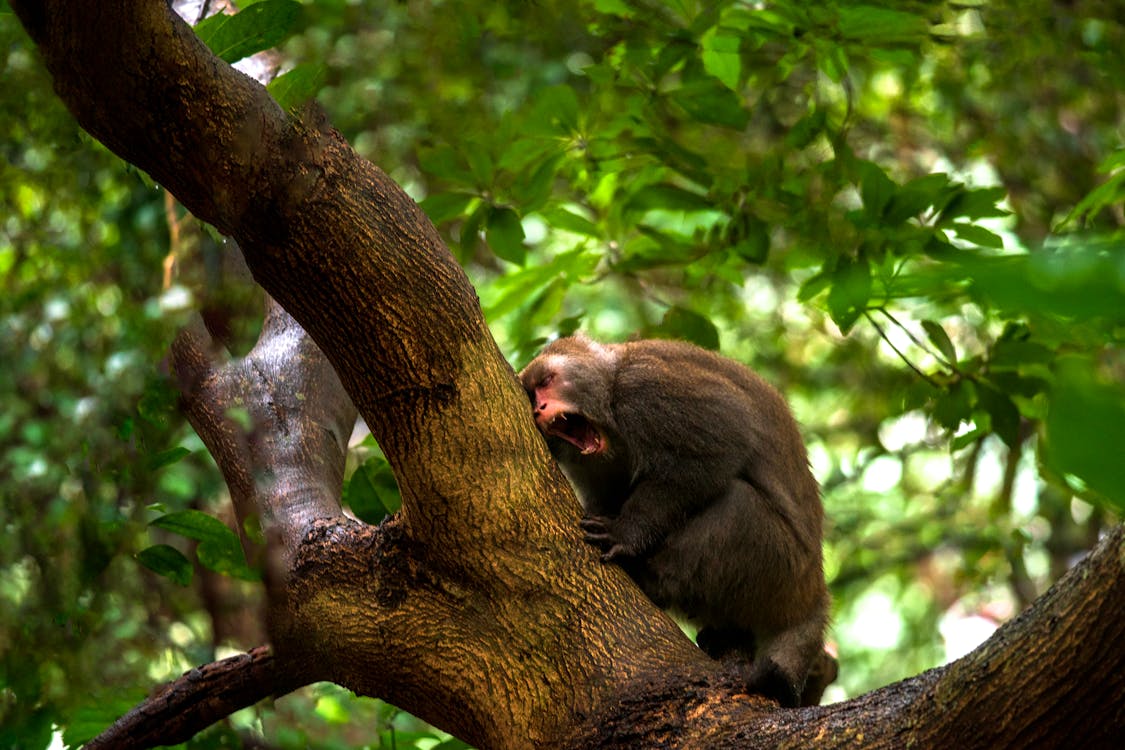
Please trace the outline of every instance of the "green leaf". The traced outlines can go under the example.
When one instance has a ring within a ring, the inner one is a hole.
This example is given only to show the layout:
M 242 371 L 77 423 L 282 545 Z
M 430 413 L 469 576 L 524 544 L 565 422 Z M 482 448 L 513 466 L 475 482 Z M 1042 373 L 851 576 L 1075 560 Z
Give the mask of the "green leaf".
M 748 217 L 744 227 L 740 230 L 743 236 L 737 243 L 730 248 L 731 252 L 751 263 L 759 264 L 764 263 L 769 254 L 771 240 L 768 226 L 763 222 L 755 217 Z
M 158 527 L 197 541 L 215 541 L 220 542 L 230 539 L 238 540 L 235 534 L 223 523 L 218 519 L 208 514 L 194 510 L 186 510 L 167 514 L 152 521 L 149 525 Z
M 1095 214 L 1107 207 L 1121 204 L 1125 199 L 1125 169 L 1112 176 L 1085 196 L 1063 220 L 1060 226 L 1065 227 L 1079 219 L 1087 221 Z
M 802 283 L 798 291 L 797 296 L 798 301 L 802 302 L 807 302 L 818 295 L 832 284 L 832 276 L 830 272 L 822 271 L 817 273 Z
M 191 581 L 193 574 L 193 568 L 191 562 L 181 553 L 170 545 L 160 544 L 146 548 L 137 553 L 135 557 L 140 564 L 152 571 L 173 581 L 181 586 L 187 586 Z
M 1109 174 L 1120 168 L 1125 167 L 1125 148 L 1120 148 L 1105 158 L 1097 167 L 1097 171 L 1104 174 Z
M 1007 216 L 1010 212 L 998 207 L 997 203 L 1006 197 L 1006 190 L 1002 187 L 992 187 L 971 190 L 965 189 L 958 190 L 942 210 L 938 225 L 944 226 L 950 223 L 956 218 L 964 218 L 972 220 L 983 218 L 991 218 Z
M 521 210 L 525 214 L 536 210 L 549 200 L 559 166 L 564 159 L 560 154 L 542 162 L 530 174 L 524 176 L 513 185 L 511 193 L 518 197 Z
M 1087 358 L 1069 357 L 1059 362 L 1056 385 L 1051 392 L 1046 424 L 1046 442 L 1045 451 L 1047 463 L 1061 475 L 1076 477 L 1089 488 L 1108 500 L 1119 514 L 1125 510 L 1125 461 L 1121 460 L 1122 448 L 1125 444 L 1125 388 L 1119 383 L 1102 382 L 1094 376 L 1095 365 Z
M 544 219 L 554 228 L 591 237 L 600 237 L 601 233 L 595 224 L 588 219 L 561 206 L 554 206 L 540 212 Z
M 740 51 L 741 37 L 735 33 L 715 27 L 708 30 L 700 40 L 702 49 L 701 58 L 705 70 L 719 80 L 730 89 L 738 91 L 741 72 L 741 56 Z
M 842 258 L 833 274 L 827 301 L 829 313 L 842 332 L 848 333 L 862 314 L 866 311 L 871 289 L 871 272 L 868 264 L 863 258 L 853 261 L 847 258 Z
M 152 379 L 145 383 L 144 391 L 137 404 L 137 415 L 146 422 L 156 425 L 167 425 L 177 412 L 180 396 L 178 389 L 167 379 L 158 377 Z M 130 437 L 135 427 L 129 419 L 126 424 L 122 424 L 121 435 L 124 439 Z
M 626 204 L 625 211 L 641 213 L 652 210 L 659 209 L 685 212 L 708 210 L 714 207 L 706 197 L 670 184 L 654 184 L 642 188 L 632 195 Z
M 481 203 L 476 209 L 472 211 L 460 227 L 459 246 L 462 260 L 471 258 L 475 255 L 480 239 L 481 226 L 485 221 L 492 208 L 486 204 Z
M 288 111 L 293 111 L 314 98 L 323 85 L 326 73 L 325 65 L 306 63 L 297 66 L 273 79 L 266 87 L 269 92 L 282 108 Z
M 950 385 L 948 390 L 937 397 L 932 410 L 933 417 L 940 424 L 948 430 L 955 431 L 960 427 L 961 423 L 970 419 L 972 415 L 972 407 L 976 400 L 975 388 L 970 380 L 960 380 Z
M 1020 416 L 1019 410 L 1008 395 L 990 385 L 978 384 L 977 394 L 979 406 L 985 410 L 990 417 L 992 431 L 1002 439 L 1007 446 L 1015 448 L 1018 444 Z
M 566 157 L 570 135 L 560 138 L 555 132 L 547 136 L 533 136 L 519 138 L 506 145 L 498 156 L 497 169 L 517 174 L 527 171 L 535 166 L 555 157 Z
M 451 182 L 466 185 L 475 185 L 473 175 L 466 167 L 464 162 L 458 152 L 448 145 L 439 145 L 432 148 L 419 149 L 418 154 L 419 165 L 424 172 L 430 175 L 442 178 Z
M 632 18 L 635 12 L 624 0 L 594 0 L 593 6 L 598 12 L 611 15 L 617 15 L 626 18 Z
M 70 711 L 63 729 L 63 741 L 68 747 L 78 748 L 91 740 L 145 698 L 144 692 L 133 689 L 127 689 L 114 685 L 111 694 L 107 694 L 99 687 L 88 690 L 84 698 L 87 702 Z
M 562 285 L 563 291 L 575 280 L 591 274 L 599 261 L 599 255 L 580 248 L 556 256 L 545 263 L 532 264 L 516 270 L 508 274 L 491 287 L 489 297 L 482 303 L 487 319 L 495 320 L 521 308 L 553 284 Z
M 654 332 L 661 337 L 679 339 L 689 341 L 710 350 L 719 350 L 719 335 L 717 329 L 711 320 L 693 311 L 680 307 L 672 307 L 665 314 L 661 322 Z
M 523 242 L 525 235 L 519 216 L 515 211 L 509 208 L 500 208 L 494 207 L 489 215 L 486 228 L 486 241 L 496 255 L 501 258 L 518 265 L 523 265 L 526 259 L 526 248 Z
M 924 176 L 911 181 L 898 189 L 884 212 L 885 219 L 888 224 L 895 225 L 917 216 L 930 207 L 942 202 L 944 193 L 949 189 L 951 183 L 947 175 L 939 173 Z
M 988 429 L 979 427 L 975 428 L 953 438 L 950 443 L 951 452 L 956 452 L 983 439 L 988 436 Z M 983 414 L 984 419 L 988 420 L 988 414 Z
M 564 85 L 556 85 L 533 91 L 528 125 L 532 133 L 556 135 L 562 134 L 569 135 L 579 131 L 580 111 L 577 95 L 571 87 Z
M 147 462 L 148 468 L 153 471 L 176 463 L 191 454 L 191 450 L 181 446 L 178 446 L 171 449 L 161 452 L 156 455 L 149 458 Z
M 476 184 L 483 187 L 492 185 L 495 172 L 493 160 L 488 152 L 482 148 L 470 146 L 462 153 L 469 166 L 470 171 Z
M 885 209 L 895 195 L 896 185 L 879 166 L 869 161 L 859 161 L 858 166 L 860 174 L 860 181 L 861 195 L 865 213 L 876 219 L 882 216 Z
M 924 41 L 929 32 L 930 24 L 924 16 L 875 6 L 860 5 L 839 7 L 837 27 L 840 33 L 844 38 L 872 44 L 889 44 Z
M 1056 359 L 1056 351 L 1042 344 L 1032 341 L 1009 341 L 1001 340 L 996 343 L 992 350 L 988 365 L 991 372 L 1013 371 L 1025 374 L 1044 375 L 1050 374 L 1049 367 Z
M 668 96 L 695 120 L 701 123 L 717 125 L 738 130 L 745 129 L 750 119 L 750 114 L 743 106 L 742 100 L 730 90 L 711 77 L 707 77 L 688 81 L 680 88 L 673 91 Z
M 615 265 L 614 269 L 621 273 L 628 273 L 670 265 L 676 265 L 692 261 L 698 257 L 698 247 L 694 241 L 686 241 L 672 234 L 647 225 L 641 225 L 637 227 L 640 237 L 631 240 L 621 247 L 622 260 Z
M 462 216 L 477 199 L 474 195 L 466 193 L 446 192 L 442 193 L 436 193 L 424 199 L 420 204 L 432 223 L 437 225 Z
M 260 574 L 247 565 L 239 538 L 232 530 L 216 518 L 205 513 L 193 510 L 187 510 L 168 514 L 154 520 L 149 524 L 200 542 L 195 552 L 201 564 L 214 571 L 246 580 L 259 580 Z
M 792 36 L 796 30 L 796 26 L 792 20 L 792 13 L 788 15 L 781 11 L 789 9 L 780 7 L 776 11 L 767 6 L 762 7 L 755 5 L 753 9 L 734 6 L 724 13 L 724 22 L 729 25 L 765 32 L 768 36 L 787 38 Z
M 934 321 L 927 320 L 923 320 L 921 324 L 926 332 L 930 340 L 946 360 L 947 362 L 952 363 L 958 362 L 955 347 L 942 326 Z
M 849 69 L 849 63 L 845 47 L 831 40 L 818 40 L 814 46 L 816 53 L 817 66 L 832 82 L 839 83 L 846 79 Z
M 972 297 L 1001 310 L 1008 317 L 1020 316 L 1072 326 L 1078 323 L 1090 324 L 1100 320 L 1109 325 L 1125 325 L 1125 268 L 1119 259 L 1125 255 L 1125 248 L 1119 239 L 1101 243 L 1089 238 L 1077 238 L 1058 247 L 1044 248 L 1035 253 L 989 257 L 978 254 L 962 253 L 940 267 L 917 272 L 921 275 L 936 275 L 952 287 L 969 289 Z
M 951 226 L 951 228 L 960 238 L 979 246 L 999 249 L 1003 249 L 1004 243 L 1001 237 L 990 231 L 975 225 L 958 223 Z
M 34 709 L 29 705 L 26 710 L 6 713 L 4 723 L 0 725 L 0 742 L 5 747 L 32 750 L 39 750 L 51 747 L 54 727 L 61 719 L 55 710 L 46 706 Z M 3 675 L 7 684 L 25 677 L 29 672 L 38 675 L 37 665 L 18 663 L 23 660 L 17 658 L 15 664 L 2 664 L 12 675 Z M 37 693 L 27 696 L 33 700 L 44 697 Z M 9 684 L 4 686 L 10 690 Z
M 818 107 L 803 117 L 791 127 L 785 138 L 786 145 L 798 150 L 805 148 L 811 143 L 824 131 L 827 115 L 825 109 Z
M 262 0 L 233 15 L 219 13 L 205 19 L 195 26 L 195 32 L 216 55 L 231 64 L 256 53 L 274 47 L 282 41 L 294 30 L 301 15 L 301 4 L 292 0 Z
M 368 523 L 378 523 L 401 506 L 401 497 L 398 486 L 388 462 L 382 456 L 374 456 L 355 469 L 344 488 L 343 500 L 358 518 Z
M 360 520 L 373 524 L 378 523 L 386 517 L 389 513 L 381 501 L 367 473 L 362 467 L 358 467 L 353 473 L 344 487 L 342 498 L 344 502 Z
M 243 551 L 236 537 L 224 542 L 217 542 L 213 541 L 201 542 L 196 549 L 197 558 L 202 565 L 210 570 L 221 574 L 248 581 L 260 581 L 260 573 L 247 565 Z

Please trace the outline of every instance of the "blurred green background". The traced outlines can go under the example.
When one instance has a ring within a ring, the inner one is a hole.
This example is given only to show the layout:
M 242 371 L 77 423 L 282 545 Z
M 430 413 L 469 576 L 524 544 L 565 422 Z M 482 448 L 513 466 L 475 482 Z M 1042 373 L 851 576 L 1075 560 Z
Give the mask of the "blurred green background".
M 1110 0 L 911 2 L 700 2 L 667 0 L 315 2 L 262 0 L 252 23 L 276 37 L 283 71 L 298 66 L 274 95 L 287 105 L 311 95 L 350 142 L 420 200 L 475 283 L 495 335 L 517 369 L 551 336 L 581 328 L 609 340 L 637 335 L 687 338 L 749 363 L 784 390 L 803 426 L 829 518 L 826 553 L 842 675 L 825 699 L 842 700 L 958 657 L 1047 589 L 1125 510 L 1125 202 L 1125 6 Z M 172 337 L 194 309 L 222 320 L 235 354 L 251 346 L 262 311 L 220 238 L 198 224 L 145 177 L 81 133 L 57 98 L 32 46 L 6 5 L 0 5 L 0 552 L 0 747 L 76 747 L 168 678 L 196 665 L 263 642 L 258 584 L 219 574 L 198 562 L 194 540 L 149 523 L 165 514 L 196 510 L 226 519 L 226 487 L 179 411 L 164 361 Z M 244 712 L 189 742 L 189 747 L 464 747 L 392 707 L 319 684 Z M 358 442 L 346 498 L 362 517 L 376 520 L 395 503 L 393 481 L 370 441 Z

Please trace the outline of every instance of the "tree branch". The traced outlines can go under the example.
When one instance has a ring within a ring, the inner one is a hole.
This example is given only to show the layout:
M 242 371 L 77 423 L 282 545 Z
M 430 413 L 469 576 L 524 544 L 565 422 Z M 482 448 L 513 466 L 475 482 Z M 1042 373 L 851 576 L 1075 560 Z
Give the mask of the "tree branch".
M 265 646 L 191 670 L 163 687 L 144 702 L 123 716 L 96 738 L 85 745 L 86 750 L 137 750 L 155 746 L 185 742 L 201 730 L 239 710 L 270 696 L 280 696 L 297 687 L 279 678 L 273 657 Z
M 679 695 L 654 694 L 610 706 L 593 724 L 600 728 L 574 747 L 588 748 L 623 747 L 737 748 L 741 750 L 788 747 L 899 749 L 906 746 L 990 750 L 1061 747 L 1102 748 L 1117 747 L 1125 729 L 1125 569 L 1125 528 L 1122 524 L 1106 537 L 1089 556 L 1069 571 L 1033 607 L 1000 628 L 985 644 L 960 660 L 843 703 L 763 715 L 752 713 L 737 695 L 724 696 L 716 684 L 704 690 L 682 685 Z
M 217 350 L 200 324 L 183 330 L 172 346 L 172 363 L 180 382 L 185 413 L 218 464 L 229 487 L 248 559 L 254 559 L 244 525 L 260 517 L 264 531 L 279 538 L 276 547 L 285 571 L 310 524 L 316 519 L 338 516 L 347 445 L 357 414 L 328 361 L 291 317 L 272 300 L 267 300 L 267 315 L 256 346 L 245 358 L 217 364 Z M 238 411 L 248 416 L 249 426 L 239 424 Z

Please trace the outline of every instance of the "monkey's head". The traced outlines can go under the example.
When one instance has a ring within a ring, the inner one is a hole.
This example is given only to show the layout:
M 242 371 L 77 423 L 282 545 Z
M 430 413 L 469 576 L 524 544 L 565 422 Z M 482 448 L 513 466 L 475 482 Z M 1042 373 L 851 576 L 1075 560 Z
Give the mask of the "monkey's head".
M 572 446 L 582 456 L 601 455 L 609 449 L 609 435 L 613 432 L 614 422 L 611 407 L 611 385 L 616 362 L 616 352 L 582 336 L 575 336 L 557 340 L 545 348 L 518 376 L 530 400 L 537 426 L 546 437 L 554 453 L 560 440 Z

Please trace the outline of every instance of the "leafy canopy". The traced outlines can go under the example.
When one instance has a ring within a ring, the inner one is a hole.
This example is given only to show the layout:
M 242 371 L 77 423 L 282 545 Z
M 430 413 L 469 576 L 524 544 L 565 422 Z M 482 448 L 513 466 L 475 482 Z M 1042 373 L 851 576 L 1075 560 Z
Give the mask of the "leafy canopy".
M 418 198 L 473 278 L 496 336 L 518 367 L 550 336 L 582 327 L 601 337 L 672 336 L 691 340 L 750 362 L 785 391 L 802 421 L 831 522 L 826 545 L 842 670 L 836 698 L 873 688 L 957 655 L 959 627 L 1016 611 L 1049 584 L 1125 504 L 1125 377 L 1120 345 L 1125 322 L 1122 111 L 1125 26 L 1095 0 L 851 2 L 631 0 L 388 3 L 261 0 L 234 17 L 202 21 L 198 32 L 228 62 L 278 44 L 289 71 L 270 84 L 275 98 L 296 113 L 312 97 L 350 141 Z M 0 230 L 0 379 L 6 399 L 0 421 L 0 746 L 46 747 L 56 733 L 73 746 L 93 735 L 161 680 L 247 642 L 214 607 L 211 570 L 252 579 L 232 531 L 213 517 L 226 501 L 218 473 L 175 409 L 176 396 L 158 365 L 189 310 L 209 301 L 225 251 L 149 183 L 76 130 L 13 16 L 2 11 Z M 379 746 L 426 746 L 441 736 L 393 709 L 322 686 L 236 717 L 233 727 L 283 746 L 340 746 L 362 722 L 379 727 Z M 360 517 L 374 522 L 398 505 L 394 479 L 371 442 L 359 446 L 344 497 Z M 238 342 L 252 341 L 256 303 L 235 296 Z M 194 746 L 227 746 L 238 741 L 231 729 L 206 733 Z M 227 581 L 251 614 L 255 585 Z M 171 250 L 177 265 L 166 281 L 162 265 Z

